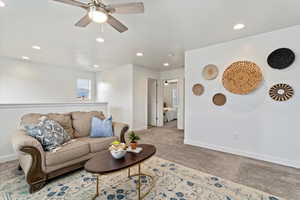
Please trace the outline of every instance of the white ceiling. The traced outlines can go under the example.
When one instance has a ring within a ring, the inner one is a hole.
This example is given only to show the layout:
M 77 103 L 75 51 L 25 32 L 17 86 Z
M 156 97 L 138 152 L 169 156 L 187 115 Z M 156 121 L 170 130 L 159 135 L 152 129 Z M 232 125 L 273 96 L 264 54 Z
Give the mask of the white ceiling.
M 132 63 L 159 70 L 182 67 L 184 63 L 184 51 L 238 38 L 300 24 L 300 0 L 295 0 L 186 0 L 142 0 L 145 5 L 145 14 L 131 15 L 114 15 L 121 21 L 129 27 L 129 31 L 121 34 L 107 25 L 104 26 L 104 33 L 100 33 L 100 25 L 93 24 L 84 29 L 73 26 L 85 13 L 82 9 L 47 0 L 2 0 L 8 5 L 0 10 L 0 56 L 19 58 L 24 55 L 30 57 L 32 61 L 68 67 L 79 67 L 92 71 L 92 65 L 98 64 L 101 69 Z M 244 23 L 247 28 L 235 32 L 232 27 L 237 23 Z M 106 3 L 132 2 L 130 0 L 105 0 Z M 94 41 L 100 35 L 105 38 L 105 42 L 100 44 Z M 32 45 L 39 45 L 42 49 L 38 51 L 31 48 Z M 144 57 L 136 57 L 136 52 L 144 52 Z M 163 67 L 164 62 L 170 62 L 170 67 Z M 168 56 L 171 52 L 175 56 Z

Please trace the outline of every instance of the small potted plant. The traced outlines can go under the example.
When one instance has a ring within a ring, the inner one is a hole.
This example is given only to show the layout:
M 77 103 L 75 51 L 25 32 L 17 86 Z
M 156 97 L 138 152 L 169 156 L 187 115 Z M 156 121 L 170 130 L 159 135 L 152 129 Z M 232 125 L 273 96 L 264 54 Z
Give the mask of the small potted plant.
M 129 134 L 128 138 L 130 142 L 131 149 L 136 149 L 137 147 L 137 141 L 141 139 L 140 138 L 139 136 L 134 133 L 136 132 L 131 131 Z

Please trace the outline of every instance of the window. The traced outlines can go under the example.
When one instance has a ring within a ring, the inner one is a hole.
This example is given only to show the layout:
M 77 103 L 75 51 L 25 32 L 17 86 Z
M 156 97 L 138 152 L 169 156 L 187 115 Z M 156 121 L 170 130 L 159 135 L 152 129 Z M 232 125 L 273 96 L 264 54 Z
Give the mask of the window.
M 77 92 L 77 98 L 86 99 L 91 99 L 91 80 L 85 79 L 77 79 L 77 89 L 76 94 Z

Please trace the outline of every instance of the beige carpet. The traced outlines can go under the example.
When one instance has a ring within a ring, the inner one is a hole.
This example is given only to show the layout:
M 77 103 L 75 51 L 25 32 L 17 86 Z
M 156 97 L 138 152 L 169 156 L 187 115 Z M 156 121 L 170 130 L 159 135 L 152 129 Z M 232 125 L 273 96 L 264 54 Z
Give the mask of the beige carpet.
M 143 199 L 148 200 L 285 200 L 279 197 L 256 190 L 212 175 L 206 174 L 201 172 L 154 156 L 142 164 L 142 172 L 153 175 L 154 179 L 145 176 L 141 176 L 142 189 L 142 194 L 145 194 L 154 182 L 154 187 L 148 195 Z M 38 192 L 31 194 L 28 191 L 28 184 L 26 183 L 24 175 L 14 175 L 8 176 L 9 172 L 3 171 L 0 175 L 0 191 L 0 199 L 7 200 L 40 200 L 44 199 L 51 200 L 83 200 L 92 199 L 95 193 L 96 181 L 95 175 L 88 173 L 84 170 L 79 170 L 75 172 L 61 177 L 51 181 L 43 188 Z M 137 177 L 128 178 L 126 169 L 118 173 L 114 173 L 100 177 L 100 196 L 96 200 L 133 200 L 138 199 L 136 187 Z M 137 173 L 137 168 L 133 167 L 131 173 Z
M 183 144 L 184 135 L 183 132 L 173 128 L 153 128 L 148 130 L 138 132 L 142 138 L 142 142 L 155 144 L 158 150 L 156 155 L 162 158 L 203 172 L 227 179 L 240 184 L 244 185 L 278 196 L 282 197 L 288 200 L 300 200 L 300 169 L 296 169 L 282 166 L 266 162 L 251 159 L 230 154 L 215 151 Z M 17 173 L 17 161 L 13 161 L 4 164 L 0 164 L 0 172 L 9 170 L 13 174 Z
M 183 144 L 184 136 L 184 132 L 173 128 L 152 128 L 148 130 L 138 132 L 142 138 L 142 142 L 147 143 L 155 144 L 158 149 L 157 156 L 167 160 L 181 164 L 188 167 L 202 171 L 202 172 L 212 174 L 240 184 L 244 185 L 291 200 L 300 200 L 300 169 L 296 169 L 270 163 L 247 158 L 239 156 L 211 150 L 207 149 Z
M 174 129 L 175 128 L 176 130 L 177 126 L 177 120 L 172 120 L 174 121 L 166 122 L 165 123 L 163 128 L 169 128 Z

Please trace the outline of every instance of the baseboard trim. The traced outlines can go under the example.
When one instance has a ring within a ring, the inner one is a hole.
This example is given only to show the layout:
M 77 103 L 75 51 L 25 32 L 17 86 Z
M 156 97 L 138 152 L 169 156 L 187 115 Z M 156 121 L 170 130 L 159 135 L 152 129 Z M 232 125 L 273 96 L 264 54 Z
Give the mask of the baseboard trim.
M 135 128 L 134 127 L 133 131 L 137 131 L 149 129 L 148 128 L 146 125 L 145 127 Z
M 17 159 L 17 155 L 15 154 L 9 154 L 11 155 L 0 156 L 0 163 L 8 162 L 9 161 L 16 160 Z
M 223 152 L 228 153 L 234 154 L 238 155 L 255 159 L 269 162 L 282 165 L 299 169 L 300 167 L 300 162 L 286 159 L 278 158 L 280 157 L 275 157 L 267 155 L 259 154 L 251 152 L 242 151 L 237 149 L 232 148 L 223 146 L 215 145 L 204 143 L 198 141 L 184 140 L 184 143 L 190 145 L 197 146 L 205 148 Z

